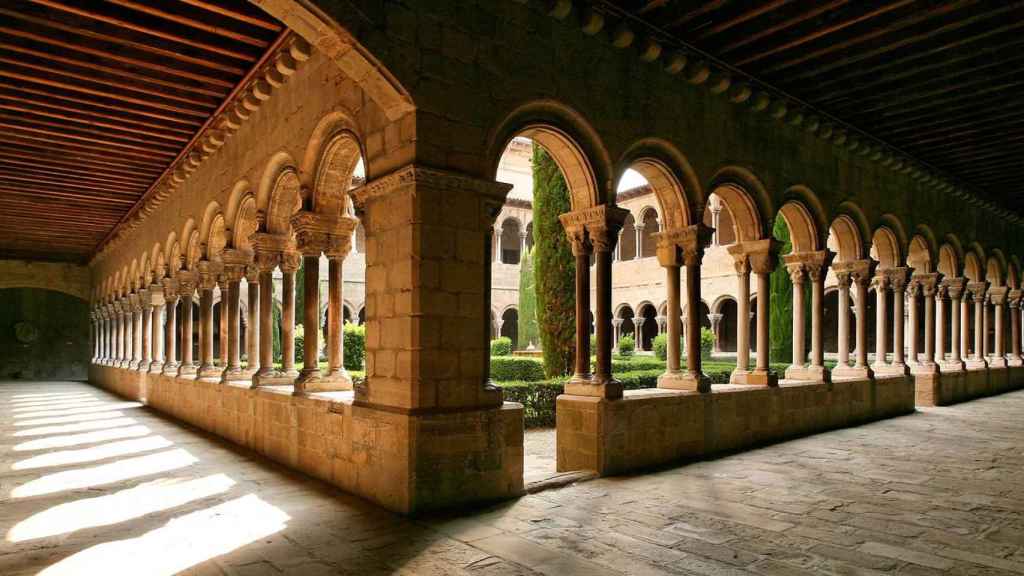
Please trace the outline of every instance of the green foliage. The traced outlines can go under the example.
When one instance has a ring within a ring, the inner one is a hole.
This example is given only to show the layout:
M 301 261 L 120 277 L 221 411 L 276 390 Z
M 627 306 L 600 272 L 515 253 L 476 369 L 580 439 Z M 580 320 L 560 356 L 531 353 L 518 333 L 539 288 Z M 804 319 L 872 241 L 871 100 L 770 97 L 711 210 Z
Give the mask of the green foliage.
M 613 357 L 611 365 L 613 374 L 657 369 L 663 371 L 666 365 L 665 361 L 648 356 L 634 356 L 620 357 Z
M 769 358 L 781 362 L 791 362 L 792 350 L 792 294 L 793 286 L 787 271 L 783 263 L 781 255 L 788 254 L 792 249 L 789 230 L 783 218 L 779 217 L 775 221 L 773 229 L 773 236 L 781 242 L 779 262 L 776 268 L 770 275 L 770 309 Z
M 530 345 L 541 346 L 537 317 L 537 301 L 532 250 L 527 250 L 522 256 L 521 260 L 520 273 L 518 332 L 519 345 L 521 349 L 528 349 Z
M 541 359 L 529 357 L 503 356 L 490 358 L 490 375 L 492 380 L 499 381 L 536 381 L 545 379 L 544 363 Z
M 294 331 L 294 337 L 295 359 L 297 363 L 303 363 L 304 359 L 304 347 L 305 342 L 304 335 L 304 326 L 300 324 L 296 324 Z
M 507 356 L 511 355 L 512 349 L 512 343 L 510 338 L 502 336 L 490 341 L 490 357 L 496 357 Z
M 710 358 L 714 346 L 715 338 L 714 333 L 710 328 L 702 327 L 700 333 L 700 349 L 702 358 Z
M 596 354 L 597 349 L 597 345 L 596 334 L 591 334 L 589 338 L 589 351 L 591 355 Z
M 275 305 L 272 305 L 272 310 L 273 324 L 274 328 L 272 332 L 272 345 L 274 361 L 279 363 L 283 361 L 281 328 L 282 324 L 282 312 L 279 306 Z
M 568 190 L 562 174 L 552 158 L 539 145 L 533 145 L 533 221 L 535 242 L 533 260 L 535 278 L 536 314 L 544 358 L 545 373 L 551 378 L 571 373 L 573 367 L 575 328 L 575 264 L 569 243 L 558 216 L 571 210 Z
M 632 356 L 635 349 L 635 341 L 633 337 L 629 335 L 620 337 L 618 344 L 618 351 L 621 356 Z
M 304 324 L 304 292 L 305 280 L 304 275 L 305 258 L 301 258 L 299 267 L 296 272 L 295 287 L 295 305 L 296 315 L 295 322 L 296 326 Z M 298 360 L 302 358 L 297 351 L 296 357 Z
M 360 371 L 364 369 L 365 351 L 365 327 L 351 323 L 345 323 L 343 327 L 343 365 L 346 370 L 353 371 Z
M 652 343 L 652 347 L 656 358 L 662 361 L 667 361 L 667 334 L 663 333 L 656 336 Z
M 556 421 L 556 397 L 564 391 L 565 377 L 545 380 L 505 382 L 500 383 L 505 401 L 518 402 L 524 405 L 524 422 L 526 427 L 530 428 L 554 426 Z M 627 390 L 656 387 L 658 376 L 664 371 L 662 369 L 621 373 L 615 376 Z

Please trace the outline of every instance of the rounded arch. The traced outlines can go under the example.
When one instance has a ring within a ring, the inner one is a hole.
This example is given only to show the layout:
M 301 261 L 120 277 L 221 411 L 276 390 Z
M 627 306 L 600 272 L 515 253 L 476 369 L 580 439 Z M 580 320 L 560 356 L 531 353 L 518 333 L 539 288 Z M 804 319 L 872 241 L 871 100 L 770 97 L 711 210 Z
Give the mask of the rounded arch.
M 822 244 L 819 233 L 820 228 L 816 223 L 815 219 L 808 207 L 801 200 L 788 200 L 780 209 L 778 213 L 785 223 L 789 231 L 793 253 L 820 251 Z
M 229 227 L 227 231 L 227 238 L 232 248 L 248 251 L 252 251 L 252 235 L 257 232 L 259 225 L 255 196 L 248 194 L 240 199 L 238 208 L 234 212 L 234 218 L 225 220 Z
M 283 173 L 290 172 L 297 174 L 296 163 L 291 155 L 284 151 L 278 151 L 268 159 L 256 186 L 256 197 L 257 209 L 265 215 L 269 214 L 271 201 L 279 181 Z M 245 193 L 241 190 L 241 182 L 235 186 L 233 193 L 237 193 L 240 199 Z M 301 182 L 297 183 L 301 188 Z
M 961 272 L 960 258 L 956 250 L 949 242 L 941 244 L 938 254 L 937 270 L 946 277 L 952 278 L 959 277 Z
M 879 263 L 879 267 L 885 269 L 899 267 L 902 261 L 900 243 L 896 234 L 891 228 L 886 225 L 882 225 L 876 230 L 872 236 L 872 257 Z
M 184 226 L 181 237 L 183 243 L 181 255 L 183 259 L 183 267 L 188 270 L 194 269 L 201 257 L 200 235 L 195 222 L 194 218 L 188 218 Z
M 137 259 L 133 259 L 129 267 L 128 287 L 129 291 L 133 292 L 138 288 L 139 280 L 139 265 Z
M 818 196 L 806 185 L 799 184 L 790 187 L 785 192 L 783 205 L 779 211 L 789 227 L 792 239 L 795 223 L 787 219 L 802 220 L 800 227 L 813 233 L 812 241 L 801 241 L 802 245 L 812 245 L 815 247 L 806 249 L 815 251 L 823 249 L 826 245 L 829 222 L 827 211 Z M 794 250 L 804 252 L 804 248 L 797 248 L 797 241 L 793 238 Z M 794 208 L 799 209 L 799 215 L 794 212 Z
M 144 251 L 141 256 L 140 261 L 139 269 L 138 271 L 142 288 L 146 288 L 148 285 L 152 276 L 151 273 L 151 264 L 149 260 L 149 251 Z
M 1003 286 L 1005 275 L 1005 268 L 1004 261 L 1001 257 L 1002 255 L 1001 251 L 997 249 L 993 249 L 986 262 L 985 273 L 985 280 L 993 286 Z
M 265 222 L 266 232 L 279 235 L 291 233 L 291 217 L 302 208 L 303 203 L 301 183 L 298 174 L 293 168 L 289 167 L 276 174 L 265 213 Z
M 695 214 L 700 214 L 706 201 L 706 197 L 698 176 L 685 156 L 669 142 L 658 138 L 641 139 L 629 147 L 618 163 L 617 175 L 613 189 L 617 190 L 619 181 L 626 169 L 633 169 L 645 178 L 657 198 L 665 225 L 668 229 L 687 226 L 696 222 Z
M 837 217 L 833 222 L 829 230 L 830 232 L 828 246 L 836 255 L 836 262 L 849 262 L 863 259 L 864 253 L 862 236 L 858 225 L 851 216 L 844 214 Z
M 306 148 L 301 166 L 301 172 L 304 176 L 303 184 L 311 189 L 311 209 L 318 212 L 335 214 L 348 212 L 350 207 L 348 192 L 356 166 L 361 158 L 365 156 L 357 125 L 347 113 L 340 111 L 334 111 L 324 116 L 314 129 Z
M 982 267 L 983 255 L 972 247 L 966 254 L 964 258 L 964 274 L 971 282 L 980 282 L 985 280 L 984 271 Z
M 1016 263 L 1012 257 L 1006 264 L 1006 285 L 1010 288 L 1015 289 L 1019 289 L 1020 286 L 1019 281 L 1019 269 Z
M 937 259 L 936 252 L 927 237 L 916 233 L 908 245 L 907 265 L 918 272 L 929 273 L 934 271 L 935 265 Z
M 739 242 L 764 239 L 769 228 L 764 216 L 775 213 L 768 191 L 758 178 L 750 171 L 741 167 L 729 166 L 719 170 L 713 177 L 707 189 L 713 194 L 719 196 L 730 214 L 735 232 L 735 237 Z
M 549 153 L 561 171 L 569 189 L 572 208 L 576 210 L 603 204 L 614 204 L 614 189 L 611 185 L 613 172 L 609 155 L 599 136 L 581 114 L 554 100 L 540 100 L 526 103 L 516 108 L 503 119 L 490 133 L 487 146 L 489 163 L 487 177 L 495 178 L 501 157 L 511 140 L 517 136 L 525 136 L 535 141 Z
M 169 234 L 164 246 L 164 259 L 166 266 L 165 275 L 172 278 L 180 267 L 180 249 L 176 233 L 172 231 Z
M 711 313 L 721 313 L 721 307 L 729 302 L 736 303 L 736 299 L 733 295 L 729 294 L 724 294 L 717 297 L 713 302 L 711 306 Z

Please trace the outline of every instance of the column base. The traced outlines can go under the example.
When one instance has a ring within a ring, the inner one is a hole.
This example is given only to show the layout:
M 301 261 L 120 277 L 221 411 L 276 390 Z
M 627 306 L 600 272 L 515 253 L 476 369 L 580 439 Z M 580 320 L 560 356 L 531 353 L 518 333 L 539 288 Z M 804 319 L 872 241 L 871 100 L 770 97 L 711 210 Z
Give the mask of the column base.
M 704 374 L 694 374 L 689 372 L 679 371 L 667 371 L 658 377 L 657 387 L 662 389 L 685 390 L 706 393 L 711 391 L 711 383 L 709 378 Z
M 575 377 L 566 383 L 564 389 L 564 393 L 570 395 L 596 397 L 608 399 L 620 399 L 623 395 L 623 391 L 622 384 L 618 381 L 611 377 L 601 377 L 593 376 L 589 379 L 584 379 Z
M 194 379 L 197 374 L 197 367 L 193 364 L 181 364 L 178 369 L 177 376 L 183 378 Z
M 148 368 L 148 372 L 152 374 L 161 374 L 163 370 L 163 363 L 159 361 L 152 361 Z
M 817 382 L 829 382 L 831 379 L 831 373 L 825 366 L 796 366 L 794 365 L 787 368 L 785 375 L 785 379 Z
M 299 377 L 295 382 L 295 388 L 294 395 L 301 396 L 310 393 L 353 390 L 352 382 L 346 371 L 342 369 L 331 373 L 323 373 L 318 370 L 308 373 L 304 372 L 300 373 Z
M 914 375 L 924 375 L 939 374 L 939 365 L 932 361 L 924 361 L 926 362 L 921 362 L 915 365 L 911 373 Z
M 733 371 L 730 377 L 730 383 L 736 384 L 771 387 L 778 387 L 778 374 L 771 370 L 765 370 L 739 371 L 738 369 Z
M 1024 358 L 1019 357 L 1007 356 L 1007 365 L 1011 367 L 1019 367 L 1024 366 Z
M 172 377 L 177 376 L 179 365 L 176 361 L 172 363 L 164 363 L 162 373 L 166 376 Z
M 961 361 L 957 361 L 947 360 L 939 364 L 939 368 L 942 373 L 961 372 L 965 371 L 965 364 Z
M 198 379 L 220 380 L 224 369 L 219 368 L 212 364 L 200 366 L 198 373 Z
M 1008 366 L 1007 359 L 1004 357 L 992 357 L 988 362 L 989 368 L 1005 368 Z
M 243 370 L 239 367 L 230 368 L 230 367 L 222 371 L 221 380 L 222 383 L 245 381 L 246 379 Z
M 132 360 L 134 361 L 130 361 L 126 367 L 130 370 L 137 370 L 140 362 Z
M 876 377 L 905 376 L 910 373 L 909 368 L 906 364 L 900 363 L 889 363 L 891 364 L 877 365 L 873 367 L 873 371 Z
M 869 366 L 838 366 L 831 371 L 831 376 L 833 381 L 841 379 L 846 380 L 850 379 L 865 380 L 874 379 L 874 372 Z
M 260 369 L 252 378 L 251 388 L 265 387 L 270 386 L 290 386 L 294 385 L 294 378 L 288 376 L 284 373 L 271 369 Z
M 974 358 L 966 360 L 965 365 L 968 370 L 980 370 L 988 368 L 988 363 L 984 359 Z

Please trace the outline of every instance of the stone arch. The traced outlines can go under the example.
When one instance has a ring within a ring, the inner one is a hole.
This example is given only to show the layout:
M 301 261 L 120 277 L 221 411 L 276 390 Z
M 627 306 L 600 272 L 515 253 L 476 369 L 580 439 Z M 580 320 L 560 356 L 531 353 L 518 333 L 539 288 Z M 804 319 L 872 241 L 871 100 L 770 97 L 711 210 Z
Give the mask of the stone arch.
M 396 120 L 413 111 L 415 107 L 411 95 L 400 83 L 349 31 L 309 0 L 263 0 L 254 4 L 285 24 L 288 28 L 308 42 L 349 76 L 360 80 L 359 85 L 390 121 Z
M 501 262 L 507 264 L 519 264 L 522 258 L 521 247 L 521 240 L 520 236 L 523 231 L 522 225 L 519 219 L 512 216 L 508 216 L 501 222 L 501 234 L 499 239 L 501 256 Z
M 801 200 L 789 200 L 779 209 L 779 215 L 786 224 L 789 231 L 793 253 L 812 252 L 820 250 L 822 246 L 820 239 L 819 227 L 816 223 L 815 219 L 811 212 Z
M 165 245 L 164 258 L 166 266 L 165 275 L 168 277 L 174 277 L 180 267 L 180 248 L 178 242 L 176 233 L 172 231 L 169 235 Z
M 973 247 L 966 253 L 964 260 L 964 274 L 971 282 L 979 282 L 985 280 L 984 273 L 981 263 L 983 260 L 983 253 L 981 253 Z
M 291 217 L 303 207 L 302 189 L 298 173 L 291 167 L 278 173 L 274 181 L 265 213 L 265 226 L 268 233 L 280 235 L 291 233 Z
M 1019 258 L 1015 255 L 1011 255 L 1008 265 L 1008 281 L 1011 269 L 1012 271 L 1014 284 L 1010 284 L 1010 287 L 1020 289 L 1020 278 L 1021 264 Z
M 262 227 L 265 231 L 269 231 L 272 203 L 276 203 L 275 208 L 280 208 L 282 191 L 279 187 L 284 176 L 288 174 L 289 191 L 293 190 L 298 192 L 298 203 L 301 208 L 301 184 L 294 159 L 287 152 L 279 151 L 271 156 L 265 166 L 256 187 L 256 199 L 257 209 L 262 215 Z M 237 184 L 234 192 L 241 197 L 240 184 Z M 294 197 L 289 197 L 289 202 L 295 202 Z
M 842 202 L 837 208 L 836 215 L 829 229 L 829 238 L 828 245 L 831 250 L 836 253 L 836 261 L 845 262 L 863 259 L 866 253 L 865 247 L 866 239 L 871 238 L 871 229 L 863 212 L 854 202 Z
M 159 282 L 162 278 L 166 276 L 167 271 L 166 267 L 165 252 L 160 243 L 156 243 L 153 248 L 152 251 L 151 263 L 153 268 L 153 278 L 155 282 Z
M 639 338 L 636 339 L 636 345 L 637 349 L 648 351 L 653 350 L 653 341 L 658 334 L 659 330 L 657 323 L 657 318 L 658 314 L 657 309 L 653 303 L 649 301 L 643 301 L 636 307 L 637 313 L 637 317 L 642 320 L 638 333 Z
M 661 225 L 658 213 L 656 209 L 652 207 L 644 207 L 640 213 L 640 223 L 643 227 L 641 237 L 641 248 L 639 256 L 644 258 L 657 256 L 657 240 L 655 235 L 661 231 Z
M 888 226 L 884 224 L 877 229 L 872 236 L 872 246 L 871 250 L 872 256 L 879 264 L 879 268 L 883 269 L 899 267 L 903 260 L 901 256 L 900 243 L 894 231 Z
M 934 271 L 937 259 L 936 252 L 927 237 L 920 234 L 915 234 L 909 244 L 906 264 L 916 272 L 929 273 Z
M 494 179 L 502 155 L 511 140 L 518 135 L 528 137 L 544 148 L 551 156 L 561 171 L 569 189 L 572 209 L 577 210 L 602 204 L 615 204 L 615 190 L 611 185 L 613 172 L 609 155 L 597 133 L 579 113 L 554 100 L 542 100 L 526 103 L 516 108 L 493 128 L 488 139 L 489 177 Z
M 1005 278 L 1004 274 L 1005 268 L 1004 263 L 1000 257 L 1003 254 L 997 249 L 993 249 L 991 254 L 986 261 L 985 272 L 985 280 L 993 286 L 1002 286 Z
M 220 253 L 224 247 L 224 219 L 220 204 L 215 201 L 211 201 L 206 208 L 199 229 L 199 233 L 200 241 L 203 247 L 202 256 L 208 260 L 219 259 Z M 215 233 L 219 231 L 219 236 Z M 215 243 L 220 244 L 215 246 Z
M 128 283 L 129 291 L 134 291 L 138 288 L 139 280 L 139 265 L 137 259 L 133 259 L 129 267 L 129 272 Z
M 227 239 L 233 248 L 250 252 L 252 251 L 252 236 L 259 228 L 258 214 L 255 197 L 248 193 L 241 199 L 238 207 L 234 212 L 234 218 L 224 220 L 231 227 L 226 232 Z
M 302 183 L 311 189 L 310 208 L 314 211 L 323 213 L 340 214 L 351 212 L 351 202 L 347 193 L 351 187 L 352 177 L 359 160 L 365 156 L 362 145 L 363 140 L 355 123 L 349 115 L 339 110 L 325 115 L 314 129 L 307 146 L 303 160 L 301 173 L 306 177 Z
M 946 277 L 954 278 L 960 276 L 961 272 L 960 259 L 954 247 L 948 243 L 943 243 L 938 252 L 937 271 L 941 273 Z
M 732 219 L 736 241 L 740 242 L 763 239 L 770 228 L 765 220 L 765 215 L 774 213 L 770 196 L 764 186 L 754 174 L 745 168 L 730 166 L 717 171 L 707 189 L 719 197 Z
M 181 255 L 182 259 L 183 267 L 188 270 L 194 270 L 201 256 L 200 236 L 194 218 L 188 218 L 183 228 L 181 239 L 183 243 Z
M 509 338 L 512 342 L 513 351 L 519 349 L 518 334 L 518 310 L 516 306 L 510 305 L 503 310 L 501 316 L 502 325 L 501 326 L 500 335 Z
M 642 139 L 629 147 L 619 163 L 619 170 L 614 189 L 618 189 L 618 183 L 626 169 L 633 169 L 645 178 L 657 198 L 665 228 L 670 229 L 682 227 L 695 223 L 695 214 L 700 214 L 706 200 L 699 178 L 687 159 L 680 151 L 667 141 L 655 138 Z

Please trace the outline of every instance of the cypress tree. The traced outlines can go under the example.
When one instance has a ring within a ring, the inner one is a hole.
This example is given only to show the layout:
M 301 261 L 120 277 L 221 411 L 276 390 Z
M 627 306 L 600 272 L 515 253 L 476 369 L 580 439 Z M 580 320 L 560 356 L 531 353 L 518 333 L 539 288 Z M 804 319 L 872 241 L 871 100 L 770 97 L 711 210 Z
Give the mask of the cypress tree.
M 571 210 L 568 188 L 559 168 L 542 147 L 533 144 L 533 221 L 535 241 L 533 266 L 535 277 L 536 313 L 543 353 L 545 372 L 549 378 L 566 375 L 572 372 L 575 346 L 575 264 L 570 245 L 558 216 Z
M 792 295 L 793 285 L 782 259 L 782 255 L 791 253 L 792 247 L 789 230 L 783 219 L 780 217 L 775 219 L 772 232 L 775 239 L 780 241 L 779 260 L 778 264 L 770 276 L 770 321 L 769 348 L 771 362 L 792 362 Z
M 523 255 L 521 260 L 518 309 L 519 315 L 518 337 L 521 348 L 526 349 L 532 344 L 536 347 L 540 345 L 537 317 L 536 292 L 532 250 L 528 249 Z

